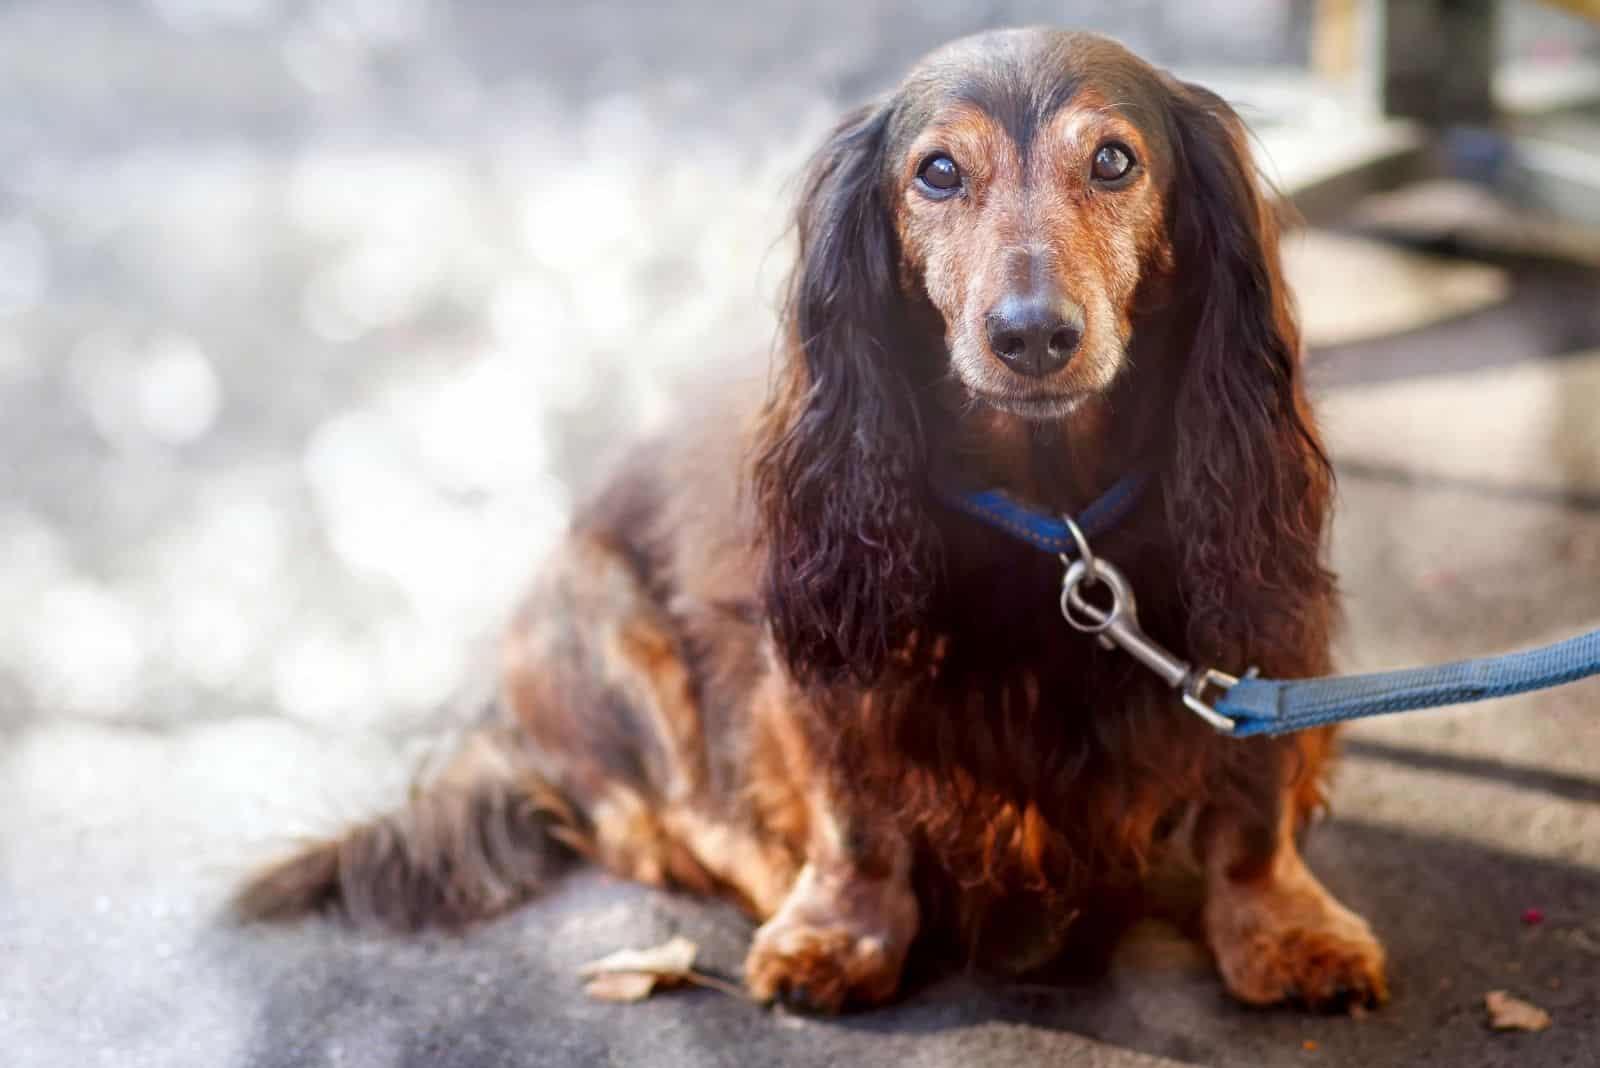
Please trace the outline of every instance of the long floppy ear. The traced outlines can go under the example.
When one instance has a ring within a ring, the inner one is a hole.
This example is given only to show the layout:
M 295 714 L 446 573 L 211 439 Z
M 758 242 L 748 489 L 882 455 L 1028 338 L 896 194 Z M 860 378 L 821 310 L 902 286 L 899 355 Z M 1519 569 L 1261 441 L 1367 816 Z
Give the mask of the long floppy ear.
M 883 189 L 883 151 L 889 112 L 885 107 L 861 109 L 841 124 L 811 162 L 797 217 L 799 256 L 791 281 L 781 353 L 755 442 L 753 485 L 767 552 L 764 586 L 765 607 L 780 651 L 795 678 L 808 682 L 873 681 L 893 655 L 905 649 L 928 595 L 934 535 L 924 505 L 922 436 L 905 367 L 907 327 L 898 276 L 898 244 Z
M 1302 381 L 1300 339 L 1280 261 L 1276 207 L 1264 194 L 1241 120 L 1218 96 L 1194 86 L 1175 86 L 1174 141 L 1179 155 L 1173 202 L 1177 270 L 1193 289 L 1184 302 L 1193 321 L 1193 340 L 1176 400 L 1176 452 L 1165 491 L 1170 521 L 1183 558 L 1182 582 L 1193 654 L 1213 658 L 1226 670 L 1243 670 L 1234 657 L 1252 657 L 1267 671 L 1323 672 L 1333 599 L 1333 578 L 1321 563 L 1332 487 L 1331 470 L 1310 416 Z

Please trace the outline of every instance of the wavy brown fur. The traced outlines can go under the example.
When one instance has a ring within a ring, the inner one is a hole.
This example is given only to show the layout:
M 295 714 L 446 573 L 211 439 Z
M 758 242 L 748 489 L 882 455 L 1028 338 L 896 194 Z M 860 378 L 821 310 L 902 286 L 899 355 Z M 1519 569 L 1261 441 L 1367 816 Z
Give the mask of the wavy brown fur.
M 1184 534 L 1186 595 L 1190 637 L 1197 650 L 1218 663 L 1236 663 L 1243 650 L 1265 640 L 1298 649 L 1324 642 L 1334 579 L 1321 562 L 1333 473 L 1309 417 L 1299 367 L 1300 339 L 1281 272 L 1275 206 L 1264 197 L 1238 117 L 1215 93 L 1187 84 L 1176 91 L 1172 127 L 1187 176 L 1173 235 L 1179 261 L 1208 267 L 1194 274 L 1198 307 L 1187 373 L 1175 404 L 1177 439 L 1167 480 L 1171 526 Z
M 899 295 L 897 244 L 880 186 L 887 112 L 867 107 L 839 125 L 808 170 L 796 224 L 800 253 L 785 313 L 793 358 L 782 362 L 765 410 L 752 479 L 763 522 L 777 551 L 768 554 L 763 586 L 765 609 L 791 669 L 799 678 L 832 681 L 847 675 L 869 683 L 913 630 L 935 577 L 936 532 L 928 525 L 922 498 L 923 440 L 913 396 L 914 372 L 898 359 L 916 337 L 909 331 Z

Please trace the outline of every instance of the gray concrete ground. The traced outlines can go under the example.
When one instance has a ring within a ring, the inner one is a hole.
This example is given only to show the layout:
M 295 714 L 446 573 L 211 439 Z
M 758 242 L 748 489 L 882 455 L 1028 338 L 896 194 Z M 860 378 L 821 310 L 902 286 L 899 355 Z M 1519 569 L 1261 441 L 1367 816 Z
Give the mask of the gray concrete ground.
M 731 973 L 748 931 L 730 912 L 581 873 L 537 905 L 463 938 L 375 939 L 316 922 L 286 931 L 234 931 L 215 922 L 220 899 L 246 866 L 290 842 L 391 803 L 436 742 L 487 635 L 609 448 L 672 413 L 673 389 L 715 354 L 765 351 L 788 174 L 844 103 L 878 87 L 927 45 L 982 25 L 1076 17 L 1172 64 L 1291 63 L 1305 50 L 1305 4 L 1119 5 L 931 2 L 892 12 L 870 3 L 513 6 L 401 0 L 151 0 L 141 3 L 0 3 L 0 607 L 0 1062 L 31 1066 L 984 1064 L 1075 1063 L 1594 1065 L 1600 1056 L 1600 686 L 1362 726 L 1309 856 L 1334 889 L 1371 918 L 1392 949 L 1395 1003 L 1361 1020 L 1242 1010 L 1225 1001 L 1198 951 L 1169 930 L 1145 930 L 1100 978 L 1056 987 L 1001 988 L 948 978 L 889 1010 L 835 1021 L 804 1020 L 696 990 L 625 1008 L 584 1001 L 573 972 L 583 960 L 685 931 Z M 1392 666 L 1501 649 L 1573 632 L 1600 617 L 1600 359 L 1595 276 L 1513 263 L 1505 302 L 1409 335 L 1321 351 L 1315 370 L 1344 489 L 1334 553 L 1350 597 L 1345 668 Z M 1500 987 L 1543 1004 L 1556 1022 L 1542 1034 L 1490 1034 L 1481 996 Z

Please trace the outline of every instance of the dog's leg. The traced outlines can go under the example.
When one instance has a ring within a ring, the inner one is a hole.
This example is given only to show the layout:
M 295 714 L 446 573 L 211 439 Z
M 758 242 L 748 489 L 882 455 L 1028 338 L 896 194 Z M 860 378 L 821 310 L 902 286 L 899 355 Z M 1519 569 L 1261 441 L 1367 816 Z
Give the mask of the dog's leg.
M 850 787 L 849 771 L 837 761 L 818 760 L 822 741 L 810 739 L 796 717 L 805 711 L 781 697 L 758 702 L 757 723 L 765 744 L 779 750 L 790 781 L 807 782 L 803 797 L 806 861 L 786 899 L 756 934 L 745 965 L 746 982 L 753 995 L 762 1000 L 780 998 L 799 1007 L 825 1012 L 886 1001 L 897 992 L 906 955 L 919 926 L 919 906 L 911 884 L 911 848 L 889 813 L 874 812 Z
M 798 849 L 748 819 L 713 785 L 710 765 L 712 747 L 731 744 L 728 738 L 708 737 L 693 671 L 685 655 L 682 624 L 662 606 L 625 552 L 605 537 L 579 533 L 551 561 L 504 639 L 502 664 L 505 704 L 545 776 L 582 818 L 568 838 L 577 850 L 615 873 L 651 885 L 726 895 L 763 919 L 776 909 L 796 877 Z
M 1207 891 L 1204 919 L 1206 937 L 1226 986 L 1239 1000 L 1259 1006 L 1293 1000 L 1316 1007 L 1380 1003 L 1387 999 L 1384 950 L 1365 921 L 1335 899 L 1306 867 L 1296 845 L 1299 809 L 1308 795 L 1303 786 L 1279 784 L 1270 801 L 1247 813 L 1211 810 L 1199 825 Z M 1298 740 L 1302 764 L 1319 762 L 1327 741 L 1314 735 Z
M 889 1000 L 897 991 L 906 954 L 917 929 L 920 911 L 909 880 L 909 848 L 904 839 L 886 835 L 870 836 L 841 830 L 838 826 L 820 835 L 854 841 L 814 842 L 811 856 L 782 906 L 757 932 L 745 964 L 746 981 L 753 995 L 765 1001 L 778 996 L 797 1006 L 821 1012 L 837 1012 L 847 1004 L 866 1005 Z

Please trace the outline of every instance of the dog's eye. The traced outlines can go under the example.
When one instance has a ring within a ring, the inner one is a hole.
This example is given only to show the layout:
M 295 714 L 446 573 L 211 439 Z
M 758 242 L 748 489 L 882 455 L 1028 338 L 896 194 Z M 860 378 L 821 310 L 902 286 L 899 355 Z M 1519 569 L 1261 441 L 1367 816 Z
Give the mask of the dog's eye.
M 1099 147 L 1093 159 L 1092 174 L 1095 180 L 1104 183 L 1116 182 L 1125 177 L 1133 170 L 1134 162 L 1131 152 L 1126 146 L 1115 142 L 1109 142 Z
M 921 164 L 917 172 L 917 182 L 923 193 L 937 199 L 947 197 L 959 191 L 962 185 L 962 178 L 960 170 L 954 161 L 947 155 L 939 153 L 928 156 Z

